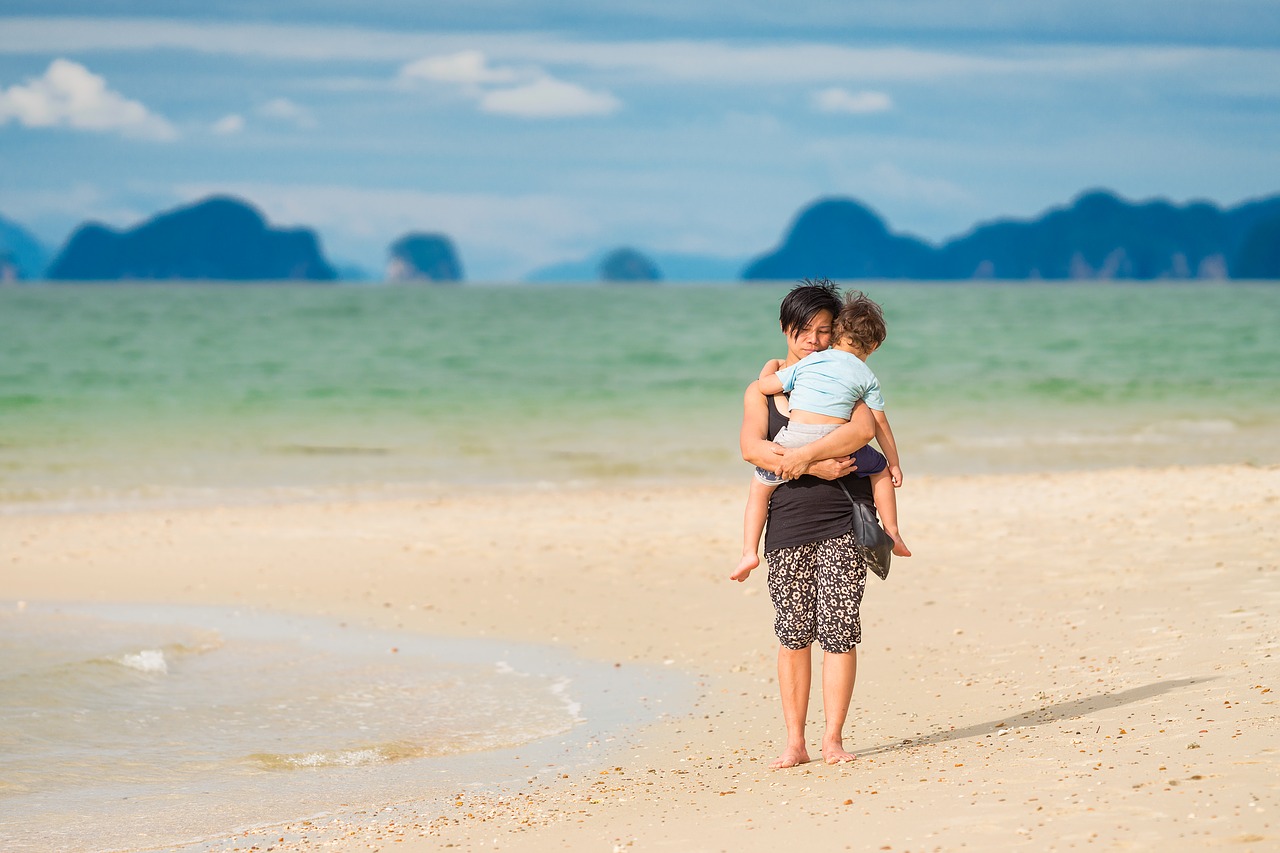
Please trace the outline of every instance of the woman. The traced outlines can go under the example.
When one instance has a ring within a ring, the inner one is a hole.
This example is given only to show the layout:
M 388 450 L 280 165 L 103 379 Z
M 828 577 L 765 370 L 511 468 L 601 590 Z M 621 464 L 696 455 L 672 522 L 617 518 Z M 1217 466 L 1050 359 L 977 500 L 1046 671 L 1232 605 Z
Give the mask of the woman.
M 874 505 L 868 480 L 856 475 L 850 455 L 874 436 L 874 420 L 865 406 L 857 406 L 849 423 L 816 443 L 786 451 L 770 440 L 787 422 L 786 397 L 765 398 L 750 387 L 744 397 L 744 415 L 740 439 L 742 455 L 746 461 L 792 478 L 774 490 L 764 542 L 769 587 L 775 610 L 775 633 L 779 636 L 778 674 L 787 738 L 786 748 L 771 766 L 782 769 L 809 761 L 805 730 L 811 680 L 811 645 L 816 638 L 823 649 L 822 689 L 826 725 L 822 743 L 823 760 L 832 765 L 856 758 L 843 748 L 843 731 L 856 675 L 856 646 L 860 639 L 859 609 L 869 566 L 869 555 L 852 537 L 853 501 Z M 806 283 L 793 289 L 782 301 L 779 318 L 787 343 L 786 366 L 829 346 L 840 299 L 833 284 Z

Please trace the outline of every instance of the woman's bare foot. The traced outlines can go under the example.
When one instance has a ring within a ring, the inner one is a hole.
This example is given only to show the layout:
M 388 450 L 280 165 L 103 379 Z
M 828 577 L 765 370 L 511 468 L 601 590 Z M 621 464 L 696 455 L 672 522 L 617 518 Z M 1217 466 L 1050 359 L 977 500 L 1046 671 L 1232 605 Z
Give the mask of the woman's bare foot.
M 822 749 L 823 758 L 825 763 L 829 765 L 833 765 L 847 763 L 855 760 L 857 756 L 843 749 L 842 740 L 834 740 L 836 741 L 825 742 Z
M 892 551 L 893 555 L 904 557 L 911 557 L 912 553 L 906 545 L 900 534 L 891 532 L 889 534 L 894 543 Z
M 808 762 L 811 760 L 806 748 L 802 746 L 798 747 L 787 747 L 781 755 L 770 764 L 771 768 L 776 769 L 783 769 L 800 765 Z
M 740 582 L 745 581 L 753 570 L 759 566 L 760 560 L 757 554 L 753 553 L 744 553 L 741 561 L 738 566 L 730 576 L 730 579 Z

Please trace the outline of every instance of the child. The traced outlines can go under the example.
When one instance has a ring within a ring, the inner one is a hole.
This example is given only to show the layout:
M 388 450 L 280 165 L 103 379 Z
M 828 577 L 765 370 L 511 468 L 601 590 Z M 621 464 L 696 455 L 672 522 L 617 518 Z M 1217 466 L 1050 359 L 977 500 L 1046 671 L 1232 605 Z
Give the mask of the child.
M 885 340 L 886 330 L 880 306 L 857 290 L 846 294 L 835 323 L 833 348 L 812 353 L 790 367 L 779 370 L 780 361 L 767 362 L 757 382 L 759 392 L 767 396 L 790 391 L 790 422 L 774 439 L 782 447 L 798 447 L 813 442 L 848 422 L 856 402 L 863 401 L 872 412 L 876 422 L 876 438 L 884 456 L 865 446 L 855 456 L 858 474 L 870 476 L 876 508 L 887 533 L 894 542 L 893 554 L 900 556 L 912 556 L 898 530 L 895 488 L 903 482 L 895 440 L 886 417 L 878 380 L 864 362 Z M 756 468 L 744 519 L 744 543 L 742 559 L 730 578 L 742 582 L 759 563 L 758 551 L 773 489 L 784 480 L 772 472 Z

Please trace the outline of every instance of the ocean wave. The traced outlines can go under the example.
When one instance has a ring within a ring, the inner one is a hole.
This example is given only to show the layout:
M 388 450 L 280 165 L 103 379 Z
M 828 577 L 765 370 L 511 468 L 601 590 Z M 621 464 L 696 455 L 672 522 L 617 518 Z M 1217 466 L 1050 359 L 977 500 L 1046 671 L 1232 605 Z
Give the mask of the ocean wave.
M 332 750 L 321 750 L 290 754 L 259 753 L 248 756 L 249 760 L 268 770 L 335 767 L 359 767 L 386 763 L 407 759 L 427 757 L 428 751 L 422 747 L 408 744 L 387 744 L 381 745 Z
M 581 715 L 581 703 L 572 699 L 568 693 L 568 689 L 571 683 L 570 679 L 566 678 L 559 678 L 550 688 L 550 692 L 563 702 L 566 709 L 571 719 L 576 722 L 580 722 L 584 721 Z
M 134 653 L 128 653 L 110 660 L 128 668 L 151 674 L 168 674 L 168 665 L 163 650 L 159 649 L 144 649 Z

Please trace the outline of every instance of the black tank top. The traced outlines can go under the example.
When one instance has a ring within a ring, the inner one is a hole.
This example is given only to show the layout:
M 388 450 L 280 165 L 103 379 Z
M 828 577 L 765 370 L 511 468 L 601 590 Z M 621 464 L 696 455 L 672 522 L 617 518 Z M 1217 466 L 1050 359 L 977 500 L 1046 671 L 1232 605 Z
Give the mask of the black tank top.
M 852 529 L 853 513 L 850 499 L 875 507 L 869 478 L 852 473 L 835 482 L 808 475 L 782 484 L 772 493 L 765 537 L 765 551 L 795 547 L 840 536 Z M 767 436 L 771 441 L 789 420 L 776 409 L 773 398 L 768 401 L 768 421 Z M 848 491 L 848 496 L 840 486 L 841 482 Z

